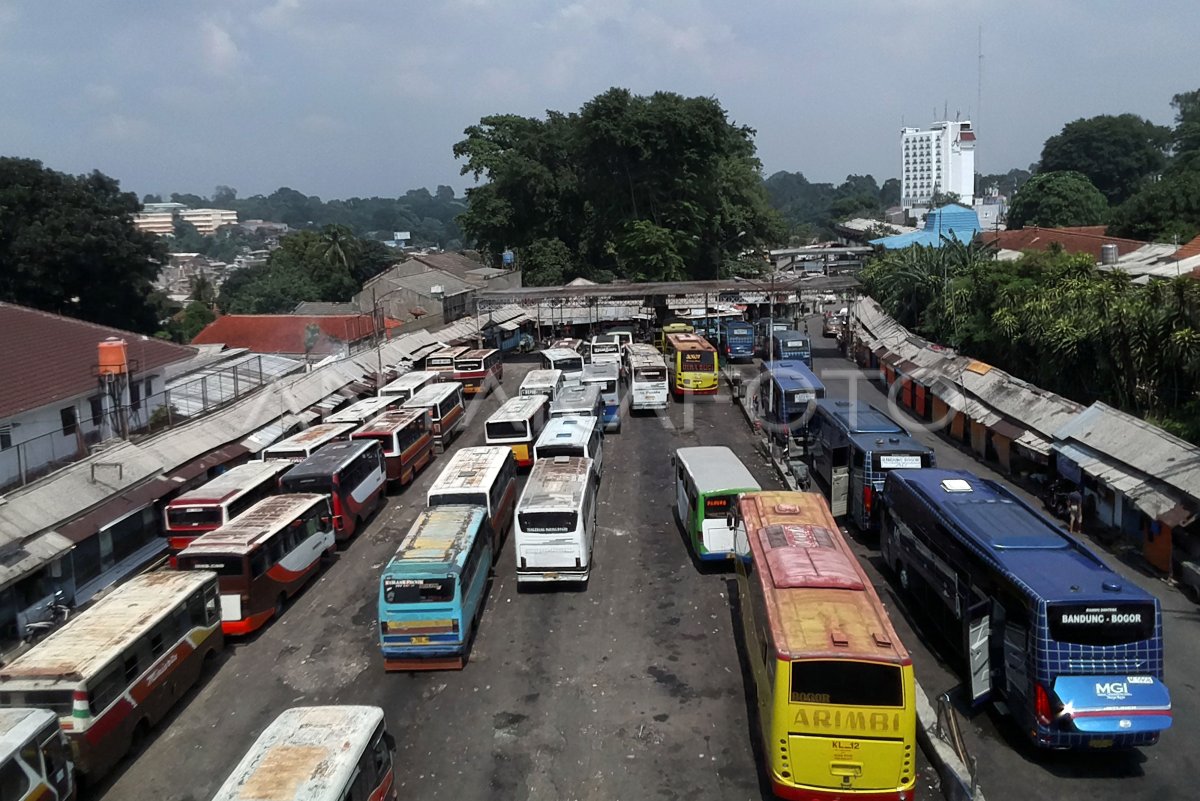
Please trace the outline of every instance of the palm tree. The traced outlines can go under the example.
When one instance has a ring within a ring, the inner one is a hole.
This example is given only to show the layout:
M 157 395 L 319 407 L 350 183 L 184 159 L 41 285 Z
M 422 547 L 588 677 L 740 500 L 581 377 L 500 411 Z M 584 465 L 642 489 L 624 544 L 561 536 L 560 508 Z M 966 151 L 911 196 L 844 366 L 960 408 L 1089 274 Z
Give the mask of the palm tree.
M 321 246 L 325 261 L 332 266 L 340 266 L 353 273 L 353 267 L 356 260 L 358 241 L 349 228 L 343 225 L 330 224 L 323 227 L 321 234 Z

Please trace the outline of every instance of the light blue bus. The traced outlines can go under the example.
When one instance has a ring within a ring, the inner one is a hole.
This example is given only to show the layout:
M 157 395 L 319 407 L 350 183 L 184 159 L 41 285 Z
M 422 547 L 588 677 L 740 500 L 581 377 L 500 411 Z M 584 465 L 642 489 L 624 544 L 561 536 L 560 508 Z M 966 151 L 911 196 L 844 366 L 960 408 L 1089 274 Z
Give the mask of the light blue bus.
M 441 505 L 424 509 L 381 574 L 378 607 L 381 646 L 386 671 L 462 668 L 470 643 L 480 621 L 490 575 L 493 537 L 486 507 L 473 505 Z

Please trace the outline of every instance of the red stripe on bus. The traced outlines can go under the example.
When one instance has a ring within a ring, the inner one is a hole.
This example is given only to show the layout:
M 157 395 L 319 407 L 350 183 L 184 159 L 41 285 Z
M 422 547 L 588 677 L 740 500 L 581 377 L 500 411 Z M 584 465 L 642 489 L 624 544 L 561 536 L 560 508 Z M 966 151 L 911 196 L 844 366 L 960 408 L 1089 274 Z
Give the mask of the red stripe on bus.
M 131 687 L 128 692 L 133 699 L 136 705 L 143 705 L 156 688 L 166 679 L 181 665 L 185 663 L 188 658 L 195 650 L 189 641 L 185 639 L 169 652 L 160 657 L 148 671 L 144 674 L 143 678 Z
M 392 795 L 392 790 L 394 783 L 394 771 L 390 768 L 379 785 L 370 795 L 368 801 L 382 801 Z
M 222 621 L 222 631 L 227 635 L 242 636 L 254 632 L 274 616 L 274 608 L 253 614 L 236 621 Z

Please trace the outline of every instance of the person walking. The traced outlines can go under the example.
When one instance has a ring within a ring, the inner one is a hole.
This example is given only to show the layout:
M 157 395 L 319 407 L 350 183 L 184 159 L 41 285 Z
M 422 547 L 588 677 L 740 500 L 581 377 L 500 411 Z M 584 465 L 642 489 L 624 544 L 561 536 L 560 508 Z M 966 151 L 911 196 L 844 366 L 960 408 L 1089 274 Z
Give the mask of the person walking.
M 1067 499 L 1068 505 L 1069 525 L 1068 529 L 1071 534 L 1082 534 L 1082 496 L 1078 488 L 1074 488 L 1069 494 Z

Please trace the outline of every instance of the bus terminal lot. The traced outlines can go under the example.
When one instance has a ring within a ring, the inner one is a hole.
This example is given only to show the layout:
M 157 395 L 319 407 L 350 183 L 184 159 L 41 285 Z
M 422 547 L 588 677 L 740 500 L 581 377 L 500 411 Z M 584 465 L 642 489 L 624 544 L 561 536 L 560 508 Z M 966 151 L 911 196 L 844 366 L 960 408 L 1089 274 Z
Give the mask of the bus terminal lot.
M 412 486 L 389 498 L 385 507 L 327 570 L 260 633 L 232 645 L 216 671 L 155 730 L 141 755 L 125 761 L 93 798 L 208 800 L 256 737 L 285 707 L 304 704 L 363 703 L 382 705 L 397 741 L 397 780 L 400 796 L 418 799 L 630 799 L 663 798 L 756 799 L 770 797 L 760 774 L 730 603 L 731 572 L 696 567 L 673 520 L 670 452 L 683 445 L 729 445 L 766 488 L 781 485 L 758 452 L 745 420 L 724 394 L 682 406 L 673 402 L 666 415 L 626 418 L 622 433 L 607 438 L 593 579 L 587 589 L 517 592 L 512 542 L 504 543 L 476 644 L 463 671 L 386 674 L 379 654 L 376 615 L 378 573 L 424 504 L 424 493 L 448 459 L 440 454 Z M 1037 755 L 992 712 L 977 713 L 965 725 L 970 748 L 979 761 L 980 785 L 989 798 L 1072 798 L 1187 797 L 1194 769 L 1195 691 L 1190 675 L 1200 650 L 1194 635 L 1198 614 L 1180 595 L 1109 559 L 1117 570 L 1163 598 L 1167 643 L 1167 680 L 1175 705 L 1175 724 L 1159 745 L 1129 754 Z M 918 679 L 931 696 L 957 686 L 958 679 L 917 635 L 898 607 L 892 586 L 879 575 L 870 542 L 856 547 L 915 660 Z M 483 420 L 505 396 L 468 401 L 469 422 L 452 447 L 483 444 Z M 916 436 L 936 449 L 940 465 L 985 472 L 973 459 L 929 433 Z M 850 367 L 815 336 L 817 374 Z M 504 389 L 513 395 L 532 363 L 506 363 Z M 922 766 L 917 797 L 933 798 L 929 767 Z M 860 397 L 881 404 L 877 389 L 859 381 Z M 843 396 L 850 382 L 825 380 L 832 396 Z

